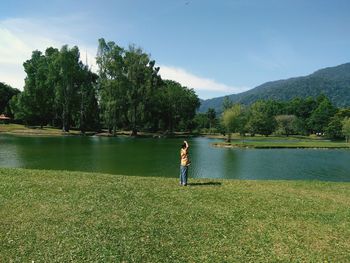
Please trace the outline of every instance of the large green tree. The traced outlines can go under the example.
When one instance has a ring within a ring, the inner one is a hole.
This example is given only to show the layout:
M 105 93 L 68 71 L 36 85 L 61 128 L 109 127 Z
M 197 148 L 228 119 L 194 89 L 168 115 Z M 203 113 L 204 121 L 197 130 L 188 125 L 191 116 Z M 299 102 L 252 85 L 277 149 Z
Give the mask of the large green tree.
M 340 108 L 342 109 L 337 109 L 337 110 L 336 114 L 332 117 L 331 117 L 327 127 L 325 130 L 327 137 L 334 139 L 339 139 L 344 137 L 344 135 L 342 131 L 343 126 L 343 122 L 345 118 L 349 118 L 350 116 L 350 109 L 348 108 Z
M 8 85 L 2 82 L 0 82 L 0 114 L 4 113 L 9 116 L 12 117 L 12 111 L 10 107 L 9 103 L 12 98 L 13 97 L 19 94 L 21 92 L 17 89 L 15 89 Z
M 16 101 L 12 103 L 16 109 L 15 117 L 22 120 L 27 124 L 38 124 L 42 127 L 51 121 L 54 115 L 54 110 L 53 106 L 54 102 L 54 88 L 49 78 L 49 70 L 52 57 L 56 56 L 59 50 L 47 49 L 45 54 L 39 51 L 33 51 L 30 59 L 23 64 L 26 75 L 24 90 L 18 97 Z
M 103 39 L 99 39 L 99 44 L 97 60 L 99 67 L 99 80 L 101 103 L 105 123 L 109 128 L 115 132 L 118 126 L 121 126 L 132 129 L 132 134 L 135 136 L 140 128 L 156 126 L 155 121 L 155 116 L 158 112 L 157 105 L 159 102 L 157 101 L 159 90 L 162 84 L 160 76 L 158 75 L 159 67 L 155 67 L 155 61 L 151 60 L 149 55 L 143 52 L 143 50 L 134 46 L 129 46 L 128 50 L 123 49 L 113 42 L 107 42 Z
M 278 115 L 274 118 L 276 118 L 277 126 L 277 133 L 282 134 L 288 136 L 296 133 L 298 125 L 298 120 L 296 116 L 294 115 Z
M 56 109 L 59 113 L 58 115 L 60 119 L 62 127 L 62 131 L 68 132 L 70 130 L 72 122 L 74 112 L 79 110 L 79 103 L 78 105 L 79 98 L 78 93 L 80 86 L 80 72 L 81 68 L 80 55 L 78 47 L 69 48 L 66 44 L 61 49 L 58 56 L 56 58 L 53 63 L 51 74 L 54 81 L 55 89 L 55 101 Z
M 258 101 L 251 105 L 249 112 L 248 130 L 252 135 L 259 134 L 267 136 L 274 132 L 277 124 L 276 121 L 275 117 L 269 103 L 265 101 Z
M 321 95 L 317 98 L 317 102 L 318 106 L 316 108 L 312 113 L 308 121 L 311 129 L 314 133 L 324 133 L 331 119 L 331 117 L 333 117 L 336 112 L 336 108 L 332 105 L 331 101 L 326 97 Z
M 97 75 L 91 72 L 88 67 L 81 62 L 79 50 L 77 47 L 69 48 L 65 45 L 59 50 L 51 47 L 46 49 L 45 54 L 38 51 L 33 51 L 31 59 L 27 60 L 24 64 L 26 75 L 24 91 L 10 102 L 15 111 L 16 118 L 22 120 L 27 124 L 39 124 L 42 126 L 50 123 L 62 127 L 63 131 L 68 131 L 72 125 L 78 128 L 83 132 L 87 129 L 98 129 L 98 106 L 96 94 L 96 87 Z
M 163 125 L 165 130 L 172 132 L 176 129 L 187 129 L 191 123 L 195 116 L 196 109 L 200 106 L 200 102 L 197 96 L 194 91 L 183 86 L 179 83 L 175 81 L 169 80 L 165 80 L 163 88 L 161 89 L 161 93 L 159 103 L 160 114 Z
M 331 117 L 329 122 L 326 128 L 325 129 L 325 133 L 328 138 L 336 139 L 343 138 L 342 128 L 343 124 L 342 121 L 344 120 L 340 116 L 336 114 L 334 117 Z
M 99 67 L 99 86 L 100 102 L 102 113 L 104 123 L 108 130 L 115 135 L 118 126 L 128 125 L 129 121 L 128 114 L 127 114 L 129 105 L 126 96 L 128 86 L 127 79 L 127 70 L 125 67 L 124 56 L 125 50 L 112 42 L 106 42 L 103 38 L 99 40 L 98 52 L 96 60 Z
M 316 108 L 317 106 L 317 101 L 310 97 L 307 98 L 295 98 L 286 104 L 284 114 L 289 115 L 295 115 L 298 119 L 298 133 L 301 134 L 309 134 L 313 131 L 312 130 L 309 124 L 309 119 L 312 113 Z
M 128 116 L 131 123 L 132 135 L 137 135 L 139 128 L 143 126 L 152 119 L 152 114 L 154 111 L 154 97 L 161 84 L 160 78 L 158 75 L 159 67 L 155 67 L 155 61 L 151 60 L 149 55 L 145 53 L 142 49 L 131 45 L 125 53 L 124 62 L 126 71 L 127 85 L 126 98 L 128 102 L 129 106 Z

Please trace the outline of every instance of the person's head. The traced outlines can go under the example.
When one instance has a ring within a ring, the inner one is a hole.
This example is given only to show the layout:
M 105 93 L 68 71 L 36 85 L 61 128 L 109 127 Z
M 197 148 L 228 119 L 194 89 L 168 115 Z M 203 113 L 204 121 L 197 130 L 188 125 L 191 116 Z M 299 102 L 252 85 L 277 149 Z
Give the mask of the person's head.
M 186 147 L 186 144 L 184 142 L 181 147 L 183 149 L 187 148 Z

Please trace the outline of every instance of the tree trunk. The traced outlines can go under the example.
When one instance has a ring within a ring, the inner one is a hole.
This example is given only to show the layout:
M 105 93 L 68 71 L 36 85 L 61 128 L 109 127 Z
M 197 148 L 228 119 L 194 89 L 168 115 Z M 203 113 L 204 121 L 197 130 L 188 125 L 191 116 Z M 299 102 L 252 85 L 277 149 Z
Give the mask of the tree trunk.
M 132 136 L 137 136 L 137 132 L 136 125 L 137 121 L 136 123 L 136 108 L 138 107 L 134 106 L 134 118 L 133 123 Z
M 84 96 L 83 91 L 81 97 L 80 118 L 80 127 L 81 133 L 85 134 L 84 121 L 84 98 L 83 94 Z
M 62 132 L 65 132 L 66 130 L 66 123 L 64 110 L 63 109 L 62 116 Z
M 137 137 L 135 136 L 137 136 L 137 132 L 138 132 L 136 128 L 133 128 L 132 131 L 131 136 Z
M 231 132 L 227 133 L 227 142 L 230 143 L 231 141 L 231 133 L 229 133 Z
M 117 124 L 117 108 L 114 108 L 113 111 L 113 124 L 112 122 L 113 128 L 113 136 L 116 136 Z

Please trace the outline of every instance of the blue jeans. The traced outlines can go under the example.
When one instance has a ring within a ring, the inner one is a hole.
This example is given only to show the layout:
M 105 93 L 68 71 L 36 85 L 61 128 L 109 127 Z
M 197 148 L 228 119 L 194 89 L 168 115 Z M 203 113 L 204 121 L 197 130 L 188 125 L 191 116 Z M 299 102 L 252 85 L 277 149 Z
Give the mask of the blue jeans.
M 187 185 L 188 171 L 188 166 L 184 166 L 180 165 L 180 184 L 183 185 Z

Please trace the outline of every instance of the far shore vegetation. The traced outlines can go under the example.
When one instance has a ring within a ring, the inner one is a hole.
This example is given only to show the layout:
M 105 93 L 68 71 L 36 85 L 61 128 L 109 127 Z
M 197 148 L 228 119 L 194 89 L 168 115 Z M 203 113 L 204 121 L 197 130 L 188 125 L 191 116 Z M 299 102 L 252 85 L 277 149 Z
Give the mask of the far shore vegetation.
M 249 105 L 234 104 L 226 97 L 219 112 L 209 107 L 206 113 L 197 112 L 200 105 L 200 100 L 194 90 L 171 80 L 162 79 L 155 61 L 139 47 L 134 45 L 124 48 L 102 38 L 98 40 L 97 57 L 97 72 L 93 72 L 88 64 L 82 62 L 79 49 L 75 46 L 71 48 L 66 45 L 59 49 L 50 46 L 43 52 L 34 49 L 31 57 L 23 63 L 26 75 L 24 88 L 22 92 L 0 81 L 0 123 L 24 124 L 27 128 L 18 128 L 16 133 L 41 134 L 101 134 L 114 136 L 127 133 L 133 136 L 144 134 L 166 136 L 178 133 L 189 134 L 221 134 L 230 143 L 232 133 L 239 133 L 242 137 L 249 136 L 316 136 L 337 141 L 342 140 L 348 142 L 350 135 L 350 108 L 338 108 L 332 104 L 329 98 L 322 94 L 317 97 L 297 97 L 289 101 L 259 100 Z M 38 126 L 43 129 L 32 129 Z M 2 126 L 1 130 L 8 129 Z
M 274 135 L 268 137 L 259 135 L 243 137 L 236 133 L 230 136 L 230 142 L 218 142 L 212 143 L 212 146 L 224 148 L 249 148 L 262 149 L 287 148 L 302 149 L 306 148 L 329 149 L 350 149 L 350 144 L 340 140 L 328 140 L 316 135 L 306 136 L 297 135 L 291 136 Z M 60 129 L 47 126 L 42 127 L 38 126 L 34 126 L 30 127 L 19 124 L 8 124 L 4 125 L 0 124 L 0 133 L 13 135 L 26 136 L 79 136 L 83 135 L 79 130 L 74 130 L 72 129 L 68 132 L 64 132 Z M 183 138 L 203 136 L 214 139 L 226 140 L 227 137 L 218 133 L 196 133 L 176 132 L 171 134 L 167 134 L 150 132 L 139 132 L 137 137 L 152 138 Z M 86 132 L 84 135 L 90 135 L 107 137 L 111 137 L 113 135 L 106 131 L 94 132 Z M 132 131 L 118 131 L 115 136 L 129 137 L 132 133 Z
M 176 178 L 154 178 L 62 171 L 55 171 L 0 168 L 0 262 L 207 262 L 350 262 L 350 218 L 349 214 L 350 192 L 350 183 L 344 183 L 309 181 L 270 181 L 191 179 L 188 187 L 173 187 L 178 183 Z
M 108 132 L 108 130 L 92 131 L 87 131 L 84 133 L 76 129 L 71 129 L 67 132 L 63 131 L 58 128 L 50 126 L 26 126 L 22 124 L 0 124 L 0 133 L 12 135 L 42 136 L 101 136 L 105 137 L 124 136 L 131 136 L 134 131 L 121 130 L 117 131 L 114 135 Z M 165 133 L 159 132 L 142 132 L 138 132 L 138 137 L 154 138 L 177 137 L 184 137 L 203 136 L 200 134 L 184 132 Z M 208 134 L 207 137 L 224 138 L 224 136 L 220 135 Z
M 284 137 L 272 137 L 270 138 L 262 137 L 258 139 L 255 137 L 248 137 L 243 140 L 241 139 L 233 139 L 229 142 L 218 142 L 211 144 L 216 147 L 229 148 L 243 148 L 266 149 L 280 149 L 284 148 L 293 149 L 350 149 L 350 144 L 345 142 L 325 140 L 321 140 L 309 138 L 305 139 L 301 139 L 297 137 L 290 137 L 287 139 Z

